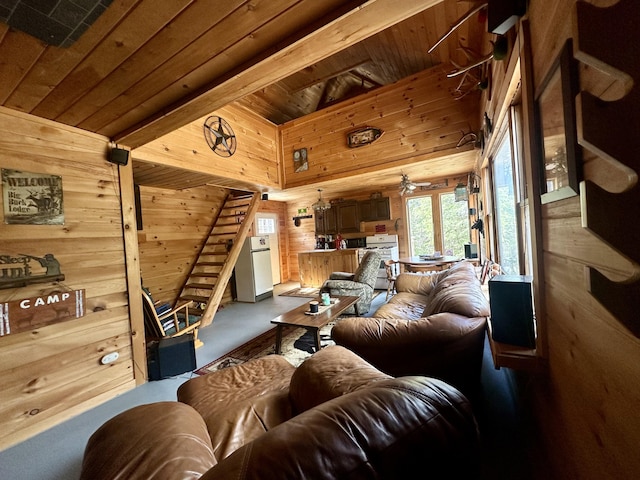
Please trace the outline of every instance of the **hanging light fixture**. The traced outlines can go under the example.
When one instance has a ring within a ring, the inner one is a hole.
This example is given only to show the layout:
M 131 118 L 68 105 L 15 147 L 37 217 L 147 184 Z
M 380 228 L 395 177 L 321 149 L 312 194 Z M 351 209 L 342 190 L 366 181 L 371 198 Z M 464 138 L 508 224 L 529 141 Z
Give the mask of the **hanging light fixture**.
M 323 200 L 321 195 L 322 189 L 318 189 L 319 195 L 319 197 L 317 201 L 313 204 L 312 205 L 313 210 L 316 211 L 323 211 L 327 210 L 331 208 L 331 204 L 330 203 Z
M 460 182 L 459 182 L 454 189 L 454 194 L 455 202 L 465 201 L 468 200 L 468 193 L 467 186 Z

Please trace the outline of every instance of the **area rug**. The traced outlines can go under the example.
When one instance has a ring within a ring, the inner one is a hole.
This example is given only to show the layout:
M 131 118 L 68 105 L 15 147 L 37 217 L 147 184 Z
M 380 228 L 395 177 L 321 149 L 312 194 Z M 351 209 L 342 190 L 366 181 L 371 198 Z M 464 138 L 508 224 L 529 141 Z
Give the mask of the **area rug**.
M 319 288 L 313 287 L 303 287 L 299 288 L 296 288 L 279 294 L 279 296 L 284 296 L 303 297 L 312 298 L 319 297 Z
M 194 371 L 194 373 L 202 375 L 246 362 L 246 361 L 275 353 L 276 326 L 270 330 L 256 337 L 219 358 Z M 304 360 L 315 352 L 315 344 L 313 335 L 304 328 L 294 327 L 284 327 L 281 349 L 281 355 L 294 366 L 299 366 Z M 331 322 L 324 327 L 320 329 L 321 343 L 322 347 L 335 344 L 329 335 L 335 322 Z

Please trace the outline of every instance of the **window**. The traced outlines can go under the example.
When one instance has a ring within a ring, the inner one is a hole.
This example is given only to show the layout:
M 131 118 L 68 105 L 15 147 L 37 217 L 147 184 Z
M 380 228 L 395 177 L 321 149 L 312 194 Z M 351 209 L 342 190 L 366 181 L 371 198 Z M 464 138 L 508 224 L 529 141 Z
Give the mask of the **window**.
M 470 228 L 468 210 L 468 200 L 455 202 L 455 196 L 453 192 L 448 192 L 434 195 L 419 196 L 408 198 L 406 202 L 409 232 L 409 241 L 410 255 L 414 256 L 421 255 L 430 255 L 437 251 L 445 255 L 453 255 L 464 257 L 464 244 L 470 242 Z
M 431 195 L 411 198 L 407 200 L 407 214 L 409 221 L 409 246 L 411 255 L 427 255 L 432 254 L 435 250 L 432 200 Z
M 492 169 L 495 215 L 496 241 L 498 262 L 507 274 L 520 274 L 518 234 L 518 222 L 516 218 L 516 201 L 514 183 L 514 173 L 512 157 L 512 149 L 509 132 L 506 133 L 499 143 L 496 153 L 492 160 Z
M 530 218 L 529 205 L 522 158 L 522 135 L 520 119 L 521 114 L 520 105 L 511 106 L 506 119 L 496 133 L 496 144 L 490 155 L 489 178 L 488 185 L 491 193 L 488 198 L 486 222 L 491 222 L 489 231 L 491 234 L 490 243 L 492 259 L 500 264 L 506 274 L 533 274 L 531 234 L 529 226 Z
M 444 193 L 440 195 L 440 202 L 442 233 L 442 252 L 446 255 L 453 255 L 461 257 L 465 257 L 464 244 L 469 242 L 470 238 L 470 228 L 468 214 L 468 201 L 460 201 L 456 202 L 454 193 Z
M 275 218 L 263 217 L 256 218 L 257 226 L 257 235 L 271 235 L 276 233 Z

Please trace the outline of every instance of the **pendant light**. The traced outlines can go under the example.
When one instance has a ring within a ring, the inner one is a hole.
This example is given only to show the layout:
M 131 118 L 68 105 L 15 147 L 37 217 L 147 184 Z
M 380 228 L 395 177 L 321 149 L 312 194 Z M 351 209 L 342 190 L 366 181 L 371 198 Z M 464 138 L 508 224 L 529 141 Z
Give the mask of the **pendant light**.
M 322 196 L 321 195 L 322 189 L 318 189 L 319 195 L 319 197 L 317 201 L 313 204 L 312 205 L 313 210 L 316 211 L 323 211 L 327 210 L 331 208 L 331 204 L 322 200 Z

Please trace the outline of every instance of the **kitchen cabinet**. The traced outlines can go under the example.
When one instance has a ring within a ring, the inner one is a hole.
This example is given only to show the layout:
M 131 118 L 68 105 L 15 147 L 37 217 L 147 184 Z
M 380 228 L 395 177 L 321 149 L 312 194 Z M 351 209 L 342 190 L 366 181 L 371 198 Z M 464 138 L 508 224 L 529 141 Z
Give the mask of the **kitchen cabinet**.
M 345 201 L 335 204 L 334 208 L 336 209 L 337 232 L 342 234 L 345 233 L 352 233 L 360 231 L 360 220 L 358 202 L 354 200 L 352 201 Z
M 359 202 L 360 221 L 374 221 L 387 220 L 391 219 L 390 214 L 389 197 L 381 197 L 366 200 Z
M 323 211 L 317 211 L 314 213 L 315 227 L 315 231 L 316 235 L 324 235 L 335 234 L 337 233 L 336 210 L 332 207 L 333 208 Z
M 352 249 L 330 250 L 316 250 L 298 253 L 300 283 L 301 287 L 321 287 L 325 280 L 327 280 L 332 272 L 338 271 L 354 273 L 358 266 L 358 248 Z

